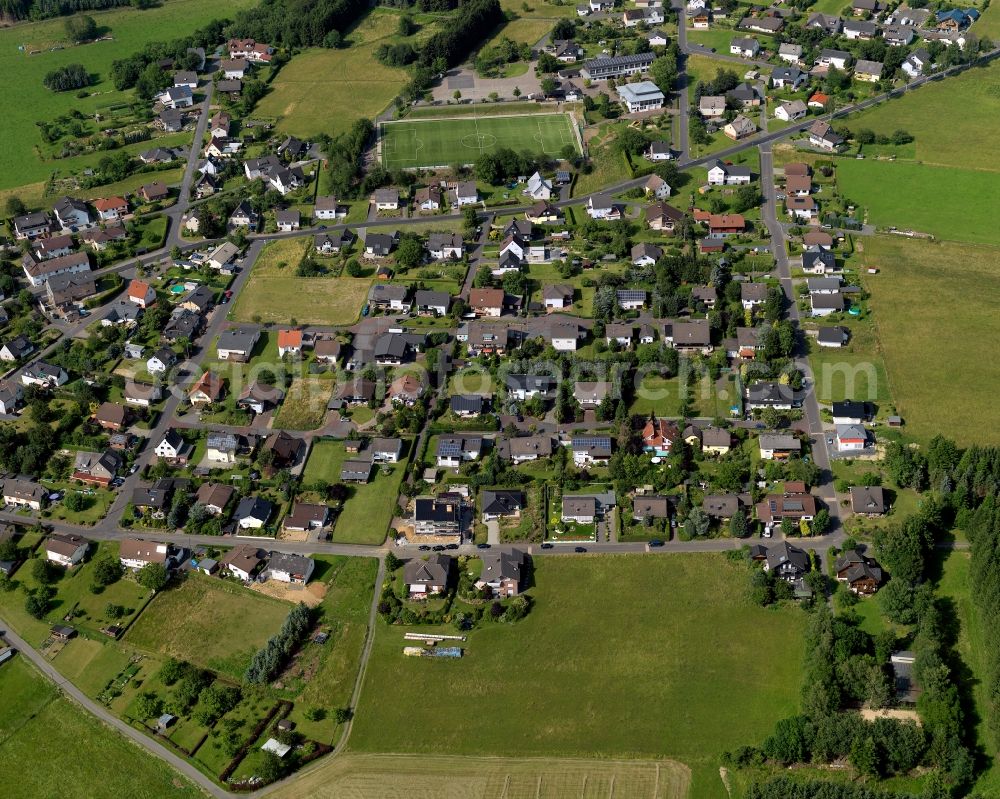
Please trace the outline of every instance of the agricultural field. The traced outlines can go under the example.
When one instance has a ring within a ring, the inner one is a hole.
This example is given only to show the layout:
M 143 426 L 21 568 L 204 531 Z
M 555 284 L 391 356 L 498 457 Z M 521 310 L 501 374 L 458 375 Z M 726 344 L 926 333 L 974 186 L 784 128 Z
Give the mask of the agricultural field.
M 231 315 L 232 320 L 243 322 L 272 322 L 286 324 L 324 324 L 328 325 L 349 324 L 357 320 L 372 282 L 372 278 L 330 277 L 295 277 L 295 269 L 312 241 L 306 237 L 272 242 L 265 247 L 253 267 L 253 272 L 237 299 Z
M 126 796 L 142 799 L 159 799 L 164 796 L 202 796 L 201 792 L 158 759 L 148 755 L 67 699 L 20 655 L 0 667 L 0 693 L 4 698 L 0 711 L 0 768 L 6 774 L 18 777 L 5 779 L 4 794 L 12 799 L 33 799 L 45 796 L 57 796 L 69 799 L 115 799 Z
M 915 137 L 916 159 L 923 164 L 996 172 L 1000 171 L 1000 141 L 991 134 L 989 122 L 1000 116 L 1000 63 L 993 61 L 988 66 L 973 68 L 960 75 L 926 85 L 915 91 L 844 120 L 845 124 L 853 130 L 868 128 L 882 134 L 891 135 L 896 129 L 904 129 Z M 997 15 L 996 9 L 990 9 L 989 15 Z M 981 31 L 973 29 L 977 35 L 982 35 Z
M 382 473 L 390 466 L 381 466 L 374 470 L 372 477 L 367 484 L 360 485 L 352 484 L 348 486 L 349 495 L 334 527 L 333 538 L 335 542 L 377 545 L 382 543 L 394 515 L 398 512 L 397 503 L 400 485 L 405 472 L 406 452 L 404 448 L 403 460 L 391 468 L 391 474 Z M 320 480 L 330 483 L 339 482 L 341 466 L 348 457 L 342 440 L 322 439 L 314 442 L 303 474 L 303 481 L 307 486 Z
M 232 583 L 191 573 L 179 586 L 162 592 L 140 617 L 125 636 L 125 642 L 137 648 L 186 660 L 236 679 L 241 678 L 250 658 L 280 627 L 291 608 L 289 604 L 252 592 Z
M 938 432 L 957 441 L 961 445 L 999 443 L 1000 419 L 993 382 L 985 378 L 984 366 L 994 360 L 996 297 L 1000 295 L 1000 277 L 996 269 L 1000 249 L 947 242 L 935 243 L 884 236 L 866 238 L 863 256 L 865 267 L 879 267 L 880 273 L 865 280 L 895 404 L 906 425 L 905 430 L 916 439 L 926 441 Z
M 470 633 L 463 659 L 453 661 L 402 657 L 403 629 L 379 625 L 351 740 L 351 748 L 359 751 L 509 757 L 669 757 L 686 764 L 693 772 L 692 796 L 726 796 L 719 778 L 717 757 L 723 750 L 762 739 L 778 719 L 795 712 L 798 704 L 804 618 L 798 607 L 765 610 L 749 606 L 743 596 L 746 579 L 744 567 L 718 555 L 680 555 L 668 558 L 621 556 L 535 559 L 529 592 L 534 602 L 529 616 L 514 626 L 487 625 Z M 426 702 L 433 695 L 436 711 L 422 719 L 423 734 L 414 736 L 407 724 L 412 708 Z M 615 597 L 594 614 L 594 597 Z
M 374 118 L 391 103 L 408 79 L 406 69 L 385 66 L 375 59 L 374 50 L 380 44 L 415 40 L 397 36 L 398 14 L 387 10 L 379 10 L 366 17 L 345 36 L 344 46 L 336 49 L 309 49 L 295 56 L 280 72 L 271 85 L 271 91 L 257 105 L 255 115 L 276 119 L 278 128 L 283 132 L 301 137 L 310 137 L 320 133 L 334 135 L 348 130 L 358 118 Z M 431 34 L 432 26 L 426 24 L 417 34 L 417 40 Z
M 579 150 L 569 115 L 557 114 L 502 117 L 444 119 L 387 123 L 382 126 L 382 159 L 386 168 L 425 167 L 474 162 L 480 155 L 501 147 L 507 147 L 520 151 L 526 149 L 556 157 L 566 146 L 571 146 L 575 153 Z
M 506 799 L 577 799 L 581 797 L 611 799 L 638 797 L 645 799 L 684 799 L 688 793 L 691 772 L 682 764 L 668 760 L 577 760 L 566 758 L 502 758 L 363 754 L 350 752 L 333 759 L 327 759 L 317 768 L 306 773 L 287 788 L 279 788 L 273 795 L 278 799 L 296 799 L 304 795 L 320 799 L 348 796 L 362 796 L 377 799 L 406 795 L 434 796 L 443 799 L 502 796 Z
M 492 38 L 483 45 L 484 49 L 496 44 L 501 38 L 506 38 L 518 43 L 534 46 L 552 29 L 554 23 L 552 19 L 537 17 L 525 17 L 512 20 L 503 25 Z
M 988 202 L 970 202 L 968 198 L 988 196 L 996 190 L 997 172 L 934 166 L 903 161 L 887 161 L 839 159 L 836 170 L 839 192 L 854 203 L 867 209 L 867 222 L 880 227 L 892 226 L 931 234 L 940 239 L 973 243 L 1000 245 L 1000 232 L 994 224 L 994 209 Z M 893 191 L 885 191 L 885 186 L 893 186 Z
M 534 2 L 526 3 L 522 0 L 501 0 L 500 5 L 508 17 L 527 18 L 546 18 L 555 20 L 559 18 L 572 18 L 576 16 L 576 4 L 563 0 L 555 0 L 551 2 Z
M 91 118 L 96 111 L 132 99 L 132 92 L 116 92 L 109 76 L 111 62 L 132 54 L 148 42 L 174 39 L 190 33 L 213 19 L 231 16 L 235 11 L 253 4 L 255 0 L 234 0 L 224 3 L 189 0 L 167 0 L 153 8 L 141 11 L 128 7 L 107 11 L 87 11 L 110 38 L 85 45 L 69 46 L 65 40 L 65 18 L 61 17 L 36 23 L 26 23 L 0 30 L 0 70 L 7 77 L 0 89 L 0 107 L 4 107 L 4 145 L 0 150 L 0 190 L 29 185 L 24 196 L 40 196 L 40 186 L 55 169 L 65 174 L 94 164 L 106 153 L 95 153 L 65 159 L 44 161 L 38 155 L 43 143 L 35 122 L 54 119 L 75 108 Z M 48 72 L 72 63 L 81 63 L 96 79 L 87 97 L 77 98 L 75 92 L 51 92 L 41 83 Z M 132 148 L 141 151 L 152 146 L 146 142 Z

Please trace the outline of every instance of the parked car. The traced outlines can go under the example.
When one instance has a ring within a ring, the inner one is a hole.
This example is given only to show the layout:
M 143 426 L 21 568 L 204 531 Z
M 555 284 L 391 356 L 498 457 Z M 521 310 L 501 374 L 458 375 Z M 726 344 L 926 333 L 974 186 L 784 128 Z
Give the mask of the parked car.
M 657 539 L 653 539 L 648 542 L 650 547 L 664 547 L 664 541 Z
M 428 545 L 420 545 L 418 548 L 419 551 L 430 551 L 431 547 Z
M 488 549 L 490 548 L 490 544 L 486 543 L 481 543 L 477 545 L 477 548 L 483 550 Z
M 541 544 L 541 549 L 552 549 L 554 545 L 551 543 L 546 542 Z
M 578 553 L 583 553 L 587 552 L 587 551 L 586 547 L 580 546 L 575 546 L 574 551 Z

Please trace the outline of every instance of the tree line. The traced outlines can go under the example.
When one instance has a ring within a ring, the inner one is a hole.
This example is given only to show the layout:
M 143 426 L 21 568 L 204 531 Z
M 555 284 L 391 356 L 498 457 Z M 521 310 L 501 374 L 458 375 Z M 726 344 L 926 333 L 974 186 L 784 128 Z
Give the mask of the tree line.
M 292 48 L 313 46 L 336 47 L 340 45 L 343 31 L 368 9 L 369 5 L 365 0 L 273 0 L 239 12 L 234 21 L 226 30 L 226 37 L 253 38 L 277 46 Z
M 294 650 L 308 632 L 313 620 L 313 611 L 301 602 L 290 611 L 279 631 L 269 639 L 262 648 L 255 653 L 244 674 L 244 681 L 253 684 L 263 684 L 268 682 L 278 673 Z

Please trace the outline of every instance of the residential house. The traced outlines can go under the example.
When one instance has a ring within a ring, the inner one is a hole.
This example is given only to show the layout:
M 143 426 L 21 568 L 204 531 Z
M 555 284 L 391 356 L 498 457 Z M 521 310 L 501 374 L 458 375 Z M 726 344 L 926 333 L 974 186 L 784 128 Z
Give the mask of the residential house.
M 612 383 L 608 381 L 575 381 L 573 389 L 573 397 L 583 409 L 593 409 L 598 407 L 611 392 L 613 387 Z
M 224 384 L 221 378 L 206 370 L 188 393 L 188 400 L 192 406 L 206 405 L 219 401 L 222 397 L 224 389 Z
M 801 100 L 794 100 L 781 102 L 776 108 L 774 114 L 776 118 L 785 121 L 792 121 L 804 118 L 807 114 L 808 110 L 805 103 Z
M 593 524 L 598 515 L 598 508 L 597 499 L 593 496 L 567 496 L 563 495 L 560 521 L 578 524 Z
M 162 565 L 166 566 L 170 553 L 171 547 L 168 543 L 157 542 L 136 538 L 125 538 L 120 542 L 119 551 L 119 559 L 122 566 L 136 571 L 151 563 Z
M 670 421 L 650 415 L 642 431 L 643 451 L 649 453 L 654 457 L 668 457 L 673 450 L 673 446 L 681 438 L 681 433 L 677 425 Z
M 647 223 L 651 229 L 666 232 L 675 232 L 678 226 L 684 220 L 684 213 L 681 211 L 665 203 L 659 202 L 651 205 L 646 208 L 646 217 Z
M 670 143 L 666 141 L 657 140 L 651 142 L 645 153 L 645 157 L 649 160 L 655 162 L 668 161 L 674 159 L 674 154 L 670 147 Z
M 727 92 L 726 95 L 726 100 L 744 109 L 758 108 L 763 100 L 756 84 L 752 84 L 747 82 L 743 82 Z
M 86 202 L 77 199 L 64 196 L 53 207 L 53 211 L 56 221 L 64 233 L 75 233 L 93 225 L 94 221 L 91 216 L 90 210 Z
M 758 41 L 751 37 L 738 37 L 731 40 L 730 49 L 730 54 L 746 58 L 756 58 L 760 51 L 760 45 Z
M 445 468 L 458 468 L 462 463 L 479 459 L 483 446 L 483 439 L 479 436 L 442 436 L 438 439 L 436 451 L 437 466 Z
M 153 384 L 137 383 L 131 380 L 126 380 L 124 395 L 126 404 L 144 407 L 151 407 L 153 404 L 161 399 L 162 394 L 159 386 Z
M 69 379 L 68 375 L 62 367 L 42 361 L 38 361 L 26 367 L 21 373 L 21 381 L 24 386 L 38 386 L 44 388 L 54 388 L 64 385 Z
M 834 566 L 838 581 L 846 583 L 850 590 L 857 594 L 869 596 L 877 592 L 878 588 L 883 581 L 883 572 L 877 561 L 864 555 L 852 548 L 843 552 L 836 560 Z
M 452 413 L 462 418 L 470 418 L 481 415 L 484 409 L 484 398 L 479 395 L 455 395 L 450 397 L 449 404 L 449 408 Z
M 824 317 L 834 313 L 839 313 L 844 311 L 845 307 L 844 295 L 839 292 L 824 294 L 810 294 L 811 312 L 811 316 L 816 317 Z
M 51 230 L 52 224 L 47 214 L 43 212 L 37 212 L 14 217 L 13 222 L 13 228 L 16 240 L 32 240 L 47 235 Z
M 454 206 L 461 207 L 474 204 L 479 202 L 478 190 L 475 181 L 458 181 L 455 185 L 448 193 L 449 202 Z
M 831 151 L 836 150 L 844 145 L 845 141 L 842 136 L 834 132 L 829 124 L 821 120 L 817 120 L 808 128 L 809 143 L 814 146 L 822 149 Z
M 409 560 L 404 564 L 403 580 L 410 598 L 424 598 L 428 596 L 444 593 L 447 589 L 452 568 L 453 560 L 450 556 L 438 553 L 430 555 L 427 559 L 417 558 Z
M 102 222 L 109 222 L 118 221 L 124 218 L 128 214 L 129 210 L 128 203 L 124 198 L 115 196 L 107 198 L 98 198 L 93 201 L 93 205 L 99 217 Z
M 713 427 L 709 427 L 701 430 L 702 442 L 702 451 L 711 454 L 719 455 L 726 454 L 731 448 L 732 440 L 730 432 L 724 429 Z
M 221 559 L 220 564 L 222 571 L 232 575 L 245 582 L 250 582 L 260 571 L 266 561 L 266 553 L 255 545 L 241 544 L 232 549 Z
M 803 51 L 802 45 L 793 43 L 786 42 L 779 45 L 778 54 L 780 60 L 793 64 L 798 63 L 802 57 Z
M 394 405 L 409 407 L 414 406 L 425 392 L 425 388 L 419 377 L 412 373 L 407 373 L 396 378 L 391 384 L 388 391 L 388 397 Z
M 483 523 L 504 518 L 519 518 L 522 510 L 525 506 L 525 499 L 523 491 L 511 489 L 483 489 L 481 496 L 481 511 Z
M 866 82 L 877 82 L 881 79 L 884 65 L 880 62 L 865 60 L 858 60 L 854 70 L 854 75 L 855 79 Z
M 522 588 L 527 557 L 520 549 L 511 549 L 507 551 L 499 550 L 484 553 L 482 557 L 482 568 L 479 577 L 476 582 L 476 587 L 481 589 L 487 586 L 495 598 L 502 598 L 515 596 L 519 594 Z
M 840 271 L 837 266 L 835 257 L 833 253 L 819 245 L 810 245 L 803 251 L 802 258 L 802 263 L 803 271 L 810 274 L 817 274 L 822 275 L 829 274 L 833 274 Z
M 723 131 L 726 136 L 734 140 L 740 140 L 757 133 L 757 126 L 752 120 L 745 116 L 739 115 L 724 126 Z
M 548 340 L 555 350 L 560 351 L 576 351 L 581 335 L 580 326 L 573 322 L 559 320 L 550 324 L 548 330 Z
M 816 339 L 818 345 L 822 347 L 836 348 L 843 347 L 849 340 L 849 335 L 847 329 L 839 326 L 823 327 L 818 329 Z
M 718 118 L 724 116 L 726 109 L 726 99 L 724 96 L 704 95 L 700 97 L 698 109 L 701 116 L 708 119 Z
M 276 551 L 270 551 L 265 575 L 267 578 L 286 583 L 303 585 L 307 584 L 315 568 L 315 563 L 313 559 L 307 556 Z
M 143 309 L 148 308 L 156 302 L 156 292 L 147 282 L 136 279 L 130 281 L 126 294 L 126 298 L 131 302 Z
M 22 269 L 30 285 L 34 287 L 40 287 L 48 280 L 57 275 L 89 272 L 91 267 L 88 254 L 84 252 L 72 252 L 66 255 L 42 260 L 37 260 L 33 254 L 25 254 L 22 259 Z
M 780 16 L 760 16 L 758 17 L 746 17 L 742 19 L 738 25 L 739 29 L 752 31 L 769 34 L 776 34 L 782 30 L 785 21 Z
M 849 52 L 827 48 L 821 50 L 816 62 L 818 67 L 833 68 L 843 71 L 847 70 L 852 63 L 853 57 Z
M 644 189 L 647 195 L 651 195 L 658 199 L 665 199 L 669 197 L 672 190 L 668 183 L 655 174 L 649 176 L 644 185 Z
M 372 258 L 383 258 L 390 254 L 396 243 L 396 234 L 386 234 L 372 233 L 368 232 L 364 241 L 364 251 L 366 256 Z
M 175 428 L 168 428 L 165 432 L 162 439 L 155 445 L 154 452 L 158 458 L 174 465 L 182 465 L 186 464 L 193 450 L 193 446 L 183 438 Z
M 616 220 L 621 218 L 621 211 L 609 195 L 603 193 L 590 196 L 587 202 L 587 213 L 592 219 L 607 220 Z
M 571 442 L 574 464 L 578 467 L 585 467 L 593 465 L 608 465 L 612 452 L 611 438 L 607 436 L 591 435 L 574 435 Z
M 119 471 L 122 464 L 121 458 L 116 452 L 109 450 L 102 453 L 81 450 L 76 453 L 72 475 L 72 479 L 88 484 L 108 487 Z
M 317 234 L 314 238 L 314 246 L 317 253 L 323 255 L 333 255 L 341 252 L 349 246 L 353 240 L 349 232 L 345 231 Z
M 283 430 L 268 435 L 263 446 L 264 450 L 271 453 L 271 466 L 275 469 L 289 468 L 295 465 L 305 445 L 303 440 L 292 436 Z
M 242 80 L 246 75 L 250 69 L 250 64 L 245 58 L 237 58 L 233 59 L 222 59 L 220 63 L 220 68 L 225 78 L 230 80 L 235 79 Z
M 869 445 L 869 435 L 867 430 L 861 424 L 836 424 L 835 441 L 838 452 L 854 452 L 866 449 Z
M 235 463 L 238 444 L 236 435 L 226 432 L 211 432 L 207 434 L 206 451 L 206 459 L 212 463 L 231 465 Z
M 418 497 L 414 499 L 413 524 L 415 535 L 435 536 L 441 538 L 456 538 L 461 541 L 463 527 L 463 519 L 462 504 L 459 498 L 454 495 L 447 494 L 437 497 Z
M 195 503 L 205 508 L 210 514 L 218 516 L 222 514 L 236 493 L 234 488 L 220 483 L 204 483 L 197 491 L 195 497 Z
M 710 325 L 708 319 L 689 319 L 685 321 L 677 321 L 667 320 L 663 325 L 662 331 L 663 339 L 675 349 L 682 352 L 709 354 L 712 350 Z
M 440 209 L 442 205 L 442 192 L 440 188 L 436 186 L 417 188 L 414 194 L 414 201 L 418 210 L 423 211 L 435 211 Z
M 252 529 L 260 529 L 264 527 L 275 513 L 275 506 L 269 501 L 259 496 L 248 496 L 240 500 L 234 513 L 233 517 L 239 528 L 243 530 Z
M 553 192 L 553 186 L 551 181 L 542 177 L 540 173 L 536 171 L 530 177 L 527 183 L 524 193 L 529 195 L 533 200 L 547 200 L 551 199 Z
M 642 266 L 649 266 L 654 264 L 662 257 L 663 253 L 662 249 L 656 245 L 646 242 L 642 242 L 634 245 L 631 250 L 631 261 L 633 265 Z
M 373 463 L 385 463 L 394 464 L 399 462 L 403 452 L 403 441 L 398 438 L 377 437 L 372 439 L 368 447 Z
M 616 298 L 619 305 L 622 309 L 627 311 L 634 310 L 640 310 L 645 307 L 648 296 L 647 290 L 637 289 L 618 289 L 616 292 Z
M 887 25 L 882 29 L 883 38 L 887 45 L 898 47 L 907 46 L 912 42 L 915 37 L 913 29 L 907 26 L 899 25 Z
M 233 229 L 240 228 L 245 228 L 251 231 L 255 231 L 259 226 L 259 215 L 246 200 L 240 202 L 231 214 L 228 220 L 229 227 Z M 233 244 L 228 242 L 219 246 L 231 248 L 233 251 L 228 260 L 227 260 L 212 268 L 220 269 L 231 260 L 238 252 L 238 248 Z M 214 259 L 210 257 L 210 264 Z
M 31 246 L 37 260 L 46 260 L 63 256 L 68 255 L 72 252 L 75 246 L 72 234 L 65 234 L 50 237 L 31 240 Z
M 800 455 L 802 447 L 801 442 L 796 436 L 790 434 L 768 433 L 761 433 L 758 440 L 760 457 L 765 460 L 786 460 L 793 455 Z
M 635 333 L 635 328 L 633 324 L 614 323 L 610 323 L 605 326 L 606 341 L 608 344 L 615 343 L 623 347 L 628 348 L 634 343 Z
M 817 204 L 814 198 L 810 196 L 787 196 L 785 202 L 787 213 L 796 220 L 808 221 L 816 217 L 818 213 L 818 209 Z
M 511 438 L 506 438 L 502 440 L 499 448 L 501 456 L 509 460 L 515 465 L 551 456 L 553 450 L 552 437 L 544 434 L 526 436 L 518 436 Z
M 21 385 L 11 380 L 0 380 L 0 414 L 10 415 L 15 413 L 19 407 L 23 402 L 23 391 Z
M 472 288 L 470 295 L 470 308 L 477 316 L 498 317 L 502 315 L 505 301 L 505 294 L 502 289 L 484 288 Z
M 398 189 L 390 187 L 377 189 L 372 196 L 372 201 L 375 205 L 376 211 L 381 211 L 398 210 L 400 206 L 400 198 Z
M 163 91 L 159 98 L 162 105 L 166 108 L 177 109 L 189 107 L 193 106 L 193 93 L 191 88 L 187 86 L 175 86 L 170 87 Z
M 911 78 L 916 78 L 922 75 L 931 65 L 931 58 L 928 51 L 924 48 L 920 48 L 911 52 L 902 65 L 902 70 Z
M 18 335 L 6 342 L 0 349 L 0 360 L 7 362 L 14 362 L 26 359 L 29 355 L 35 351 L 35 346 L 24 335 Z
M 721 161 L 716 161 L 714 165 L 708 170 L 707 176 L 709 185 L 745 185 L 750 183 L 752 179 L 752 172 L 750 166 L 728 164 Z
M 50 562 L 66 568 L 71 568 L 82 562 L 88 550 L 90 541 L 75 535 L 53 533 L 48 536 L 43 543 L 46 559 Z
M 769 549 L 763 567 L 767 571 L 772 572 L 776 577 L 787 582 L 794 582 L 800 580 L 810 569 L 809 555 L 803 550 L 790 544 L 786 541 L 775 545 Z
M 455 233 L 431 233 L 428 239 L 428 250 L 432 258 L 436 260 L 460 260 L 464 254 L 464 245 L 461 234 Z
M 278 232 L 289 232 L 300 229 L 301 221 L 301 216 L 299 211 L 295 209 L 290 209 L 286 210 L 275 210 L 275 221 Z
M 749 495 L 730 494 L 721 494 L 705 495 L 702 502 L 702 509 L 711 519 L 719 521 L 727 521 L 740 512 L 745 510 L 749 503 Z
M 216 346 L 216 355 L 221 360 L 248 362 L 260 337 L 260 329 L 255 326 L 242 325 L 224 330 L 219 336 Z
M 128 415 L 127 409 L 121 404 L 109 402 L 103 402 L 98 408 L 94 416 L 95 421 L 104 429 L 114 431 L 120 431 L 126 426 Z
M 161 182 L 156 181 L 140 186 L 136 193 L 141 198 L 147 203 L 152 203 L 161 201 L 169 197 L 169 189 Z

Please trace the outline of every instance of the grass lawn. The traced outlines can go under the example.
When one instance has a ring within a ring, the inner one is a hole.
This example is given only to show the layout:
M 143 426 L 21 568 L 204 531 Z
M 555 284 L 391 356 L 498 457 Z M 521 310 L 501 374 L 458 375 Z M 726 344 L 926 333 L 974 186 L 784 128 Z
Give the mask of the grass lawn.
M 582 196 L 598 190 L 605 186 L 630 179 L 633 174 L 625 157 L 614 145 L 614 139 L 621 126 L 610 125 L 602 127 L 598 135 L 588 141 L 588 149 L 593 168 L 591 172 L 579 175 L 573 186 L 573 196 Z
M 336 522 L 333 533 L 334 542 L 381 545 L 393 516 L 398 512 L 397 503 L 400 484 L 405 472 L 405 461 L 392 467 L 392 474 L 383 474 L 381 466 L 374 471 L 371 480 L 366 484 L 360 485 L 352 484 L 348 486 L 349 496 Z M 303 475 L 303 482 L 307 485 L 316 481 L 339 482 L 341 467 L 347 456 L 343 441 L 328 439 L 314 441 Z
M 881 236 L 865 239 L 863 258 L 867 266 L 878 266 L 881 273 L 866 280 L 878 334 L 897 410 L 904 420 L 906 433 L 926 441 L 938 432 L 955 440 L 963 447 L 973 443 L 985 445 L 1000 442 L 1000 412 L 995 401 L 994 382 L 984 378 L 983 366 L 993 361 L 995 346 L 996 297 L 1000 294 L 1000 276 L 995 269 L 1000 249 L 954 243 L 932 243 Z
M 345 46 L 337 49 L 309 49 L 294 57 L 281 71 L 272 83 L 271 92 L 258 103 L 255 115 L 277 118 L 280 130 L 303 138 L 322 133 L 334 135 L 348 130 L 357 119 L 375 117 L 392 102 L 409 77 L 405 69 L 385 66 L 376 60 L 374 52 L 380 42 L 404 41 L 395 35 L 398 29 L 398 15 L 392 12 L 380 11 L 367 16 L 345 36 Z
M 1000 64 L 994 61 L 987 66 L 970 69 L 961 75 L 923 86 L 918 90 L 852 117 L 844 122 L 853 130 L 868 128 L 887 135 L 898 129 L 905 129 L 915 137 L 917 160 L 928 165 L 958 167 L 995 172 L 1000 171 L 1000 139 L 990 134 L 990 121 L 1000 116 Z M 977 22 L 972 31 L 978 36 L 984 35 Z M 998 11 L 991 8 L 988 13 L 996 20 Z
M 241 678 L 250 658 L 281 625 L 291 608 L 289 604 L 262 595 L 232 583 L 191 573 L 180 586 L 165 591 L 155 599 L 129 631 L 124 640 L 134 647 L 187 660 L 237 679 Z
M 743 65 L 715 58 L 705 55 L 691 55 L 687 57 L 686 66 L 687 73 L 691 78 L 693 87 L 694 83 L 700 81 L 704 82 L 715 79 L 718 70 L 726 70 L 734 72 L 742 79 L 743 74 L 749 69 L 750 65 L 743 69 Z M 724 54 L 728 54 L 728 40 L 738 35 L 735 31 L 725 30 L 727 37 Z M 692 91 L 691 97 L 695 96 Z
M 817 399 L 825 403 L 849 399 L 879 403 L 881 411 L 886 411 L 892 400 L 884 363 L 878 346 L 875 323 L 870 317 L 861 321 L 849 323 L 837 323 L 850 329 L 850 340 L 846 346 L 839 348 L 821 347 L 810 338 L 810 362 L 814 375 Z
M 72 799 L 114 799 L 125 796 L 141 799 L 159 799 L 164 796 L 202 796 L 201 792 L 158 759 L 147 755 L 116 732 L 105 726 L 67 699 L 19 654 L 0 668 L 0 693 L 4 698 L 0 712 L 0 767 L 5 774 L 18 776 L 5 780 L 4 794 L 14 799 L 56 796 Z
M 538 17 L 526 17 L 512 20 L 501 27 L 494 36 L 485 44 L 484 48 L 494 45 L 502 38 L 507 38 L 515 42 L 534 46 L 553 28 L 553 19 Z
M 502 9 L 510 16 L 523 17 L 527 18 L 534 17 L 550 18 L 555 19 L 566 17 L 576 17 L 575 4 L 567 2 L 536 2 L 526 3 L 522 0 L 501 0 L 500 4 Z
M 312 664 L 318 664 L 315 671 L 296 693 L 295 705 L 290 717 L 302 734 L 312 739 L 332 744 L 340 731 L 332 713 L 332 709 L 349 706 L 363 647 L 378 565 L 376 559 L 344 556 L 325 556 L 316 558 L 317 567 L 314 578 L 328 587 L 321 606 L 320 626 L 330 632 L 331 638 L 325 645 L 309 645 L 302 656 L 310 661 L 301 663 L 307 671 Z M 326 718 L 315 721 L 306 718 L 305 713 L 309 707 L 321 707 L 327 709 Z
M 275 427 L 291 430 L 312 430 L 321 426 L 325 417 L 327 404 L 329 400 L 331 391 L 330 381 L 317 378 L 295 376 L 275 419 Z
M 150 41 L 168 41 L 192 32 L 212 19 L 231 17 L 235 11 L 253 4 L 253 0 L 238 0 L 222 3 L 193 0 L 167 0 L 154 8 L 143 10 L 124 8 L 107 11 L 88 11 L 100 28 L 107 29 L 111 39 L 78 46 L 66 46 L 65 19 L 59 17 L 41 22 L 21 24 L 0 30 L 0 69 L 7 78 L 0 87 L 0 107 L 4 107 L 4 147 L 0 149 L 0 189 L 44 182 L 54 170 L 66 173 L 96 164 L 106 153 L 100 152 L 64 159 L 42 160 L 38 148 L 45 148 L 35 122 L 54 119 L 75 108 L 92 119 L 95 112 L 112 104 L 131 101 L 133 92 L 116 92 L 110 77 L 111 62 L 133 54 Z M 80 100 L 73 91 L 56 93 L 45 88 L 41 82 L 47 72 L 72 63 L 81 63 L 98 81 L 88 88 L 90 95 Z M 137 146 L 137 152 L 154 146 L 147 141 Z M 33 188 L 24 193 L 39 195 L 38 190 Z M 43 51 L 33 55 L 27 54 L 35 49 Z
M 387 123 L 382 126 L 382 160 L 386 168 L 437 166 L 475 161 L 482 154 L 500 147 L 508 147 L 557 157 L 568 144 L 578 153 L 577 143 L 569 114 L 556 113 L 547 115 L 530 115 L 502 117 L 439 119 Z
M 868 209 L 868 222 L 880 227 L 893 226 L 932 234 L 940 239 L 1000 245 L 1000 232 L 993 223 L 995 208 L 989 203 L 969 203 L 968 197 L 987 197 L 996 189 L 997 173 L 979 170 L 939 167 L 901 161 L 891 162 L 887 161 L 839 159 L 836 171 L 839 190 L 843 196 Z M 884 186 L 893 186 L 893 191 L 885 191 Z
M 734 38 L 745 37 L 752 37 L 757 39 L 763 48 L 770 42 L 769 38 L 752 32 L 737 31 L 733 29 L 716 27 L 706 30 L 689 28 L 687 32 L 687 39 L 690 44 L 696 44 L 715 49 L 716 53 L 724 55 L 730 55 L 730 44 Z M 753 66 L 748 63 L 744 69 L 740 64 L 730 62 L 730 66 L 740 77 Z
M 293 319 L 300 324 L 325 324 L 329 325 L 350 324 L 357 320 L 371 284 L 372 278 L 328 277 L 303 278 L 295 276 L 295 269 L 312 240 L 306 238 L 280 240 L 267 245 L 254 265 L 252 274 L 238 297 L 230 317 L 237 321 L 246 322 L 257 321 L 289 324 Z
M 673 757 L 694 769 L 696 796 L 720 795 L 717 755 L 727 748 L 763 739 L 778 719 L 796 711 L 801 673 L 803 614 L 795 607 L 764 610 L 747 605 L 743 597 L 747 573 L 721 556 L 681 555 L 668 557 L 622 556 L 535 559 L 532 613 L 516 626 L 488 625 L 472 632 L 459 661 L 403 657 L 403 630 L 379 624 L 350 746 L 359 751 L 494 756 Z M 423 718 L 423 734 L 414 736 L 406 721 L 413 706 L 434 695 L 436 712 Z M 604 596 L 615 600 L 601 603 L 595 616 L 594 598 Z

